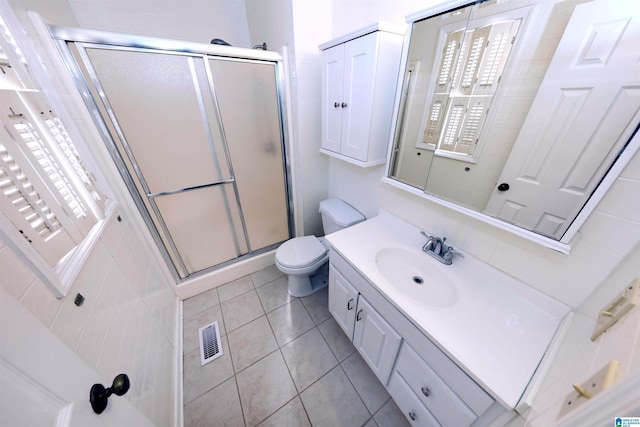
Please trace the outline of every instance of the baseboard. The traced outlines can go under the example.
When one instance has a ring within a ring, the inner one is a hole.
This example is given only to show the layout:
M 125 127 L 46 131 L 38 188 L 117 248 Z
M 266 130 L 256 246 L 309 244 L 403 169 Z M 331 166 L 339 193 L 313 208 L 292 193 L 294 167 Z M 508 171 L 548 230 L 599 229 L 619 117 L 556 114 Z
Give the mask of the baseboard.
M 175 290 L 176 294 L 183 300 L 197 295 L 224 284 L 255 272 L 274 264 L 275 260 L 275 249 L 270 251 L 254 256 L 217 270 L 180 283 Z
M 176 325 L 174 355 L 174 421 L 173 423 L 174 427 L 184 427 L 184 408 L 183 369 L 183 341 L 184 337 L 183 332 L 183 301 L 178 297 L 176 297 Z

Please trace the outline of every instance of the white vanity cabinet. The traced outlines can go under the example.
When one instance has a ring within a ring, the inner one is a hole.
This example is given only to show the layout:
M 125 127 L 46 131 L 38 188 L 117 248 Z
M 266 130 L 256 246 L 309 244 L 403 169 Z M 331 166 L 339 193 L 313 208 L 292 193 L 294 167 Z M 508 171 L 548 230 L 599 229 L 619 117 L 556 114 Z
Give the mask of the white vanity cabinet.
M 391 131 L 392 113 L 405 29 L 380 23 L 323 44 L 319 46 L 322 51 L 322 145 L 321 152 L 363 167 L 385 164 L 388 143 Z
M 350 283 L 346 277 L 332 264 L 330 268 L 329 301 L 329 310 L 343 330 L 351 340 L 364 359 L 383 384 L 387 382 L 401 344 L 401 337 Z
M 330 255 L 329 310 L 365 360 L 380 380 L 412 425 L 419 426 L 487 426 L 499 416 L 505 413 L 505 409 L 446 355 L 352 266 L 332 248 Z

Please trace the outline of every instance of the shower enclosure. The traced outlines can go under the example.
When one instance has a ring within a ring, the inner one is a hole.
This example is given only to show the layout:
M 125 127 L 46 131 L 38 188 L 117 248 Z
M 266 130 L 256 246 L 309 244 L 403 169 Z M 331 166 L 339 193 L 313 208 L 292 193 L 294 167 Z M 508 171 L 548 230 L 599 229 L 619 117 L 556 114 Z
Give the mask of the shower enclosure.
M 282 61 L 278 53 L 209 45 L 62 27 L 49 27 L 50 32 L 74 78 L 113 158 L 131 194 L 175 277 L 179 281 L 273 248 L 290 237 L 293 229 L 288 187 L 281 92 Z

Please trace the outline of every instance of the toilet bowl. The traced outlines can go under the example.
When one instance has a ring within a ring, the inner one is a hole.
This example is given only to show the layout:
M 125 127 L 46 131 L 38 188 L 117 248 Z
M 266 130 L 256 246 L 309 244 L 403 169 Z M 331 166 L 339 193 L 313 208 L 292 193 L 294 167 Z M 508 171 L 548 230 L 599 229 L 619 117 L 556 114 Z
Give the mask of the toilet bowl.
M 310 235 L 291 239 L 283 243 L 276 251 L 275 260 L 276 267 L 288 277 L 288 291 L 291 296 L 300 297 L 309 295 L 327 286 L 328 282 L 328 272 L 329 244 L 321 237 Z M 336 198 L 321 201 L 319 210 L 321 214 L 325 233 L 332 233 L 365 220 L 364 216 L 345 202 Z

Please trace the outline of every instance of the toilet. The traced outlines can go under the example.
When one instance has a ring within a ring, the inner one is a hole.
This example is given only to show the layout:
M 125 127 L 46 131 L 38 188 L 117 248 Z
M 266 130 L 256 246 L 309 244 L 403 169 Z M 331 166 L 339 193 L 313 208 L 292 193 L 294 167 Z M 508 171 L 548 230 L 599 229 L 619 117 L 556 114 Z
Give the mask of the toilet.
M 321 237 L 310 235 L 291 239 L 282 244 L 277 250 L 275 256 L 275 264 L 277 268 L 288 276 L 288 292 L 291 296 L 300 297 L 309 295 L 327 286 L 328 276 L 329 244 Z M 331 198 L 320 202 L 319 211 L 321 215 L 324 233 L 329 234 L 366 220 L 362 214 L 342 200 L 337 198 Z

